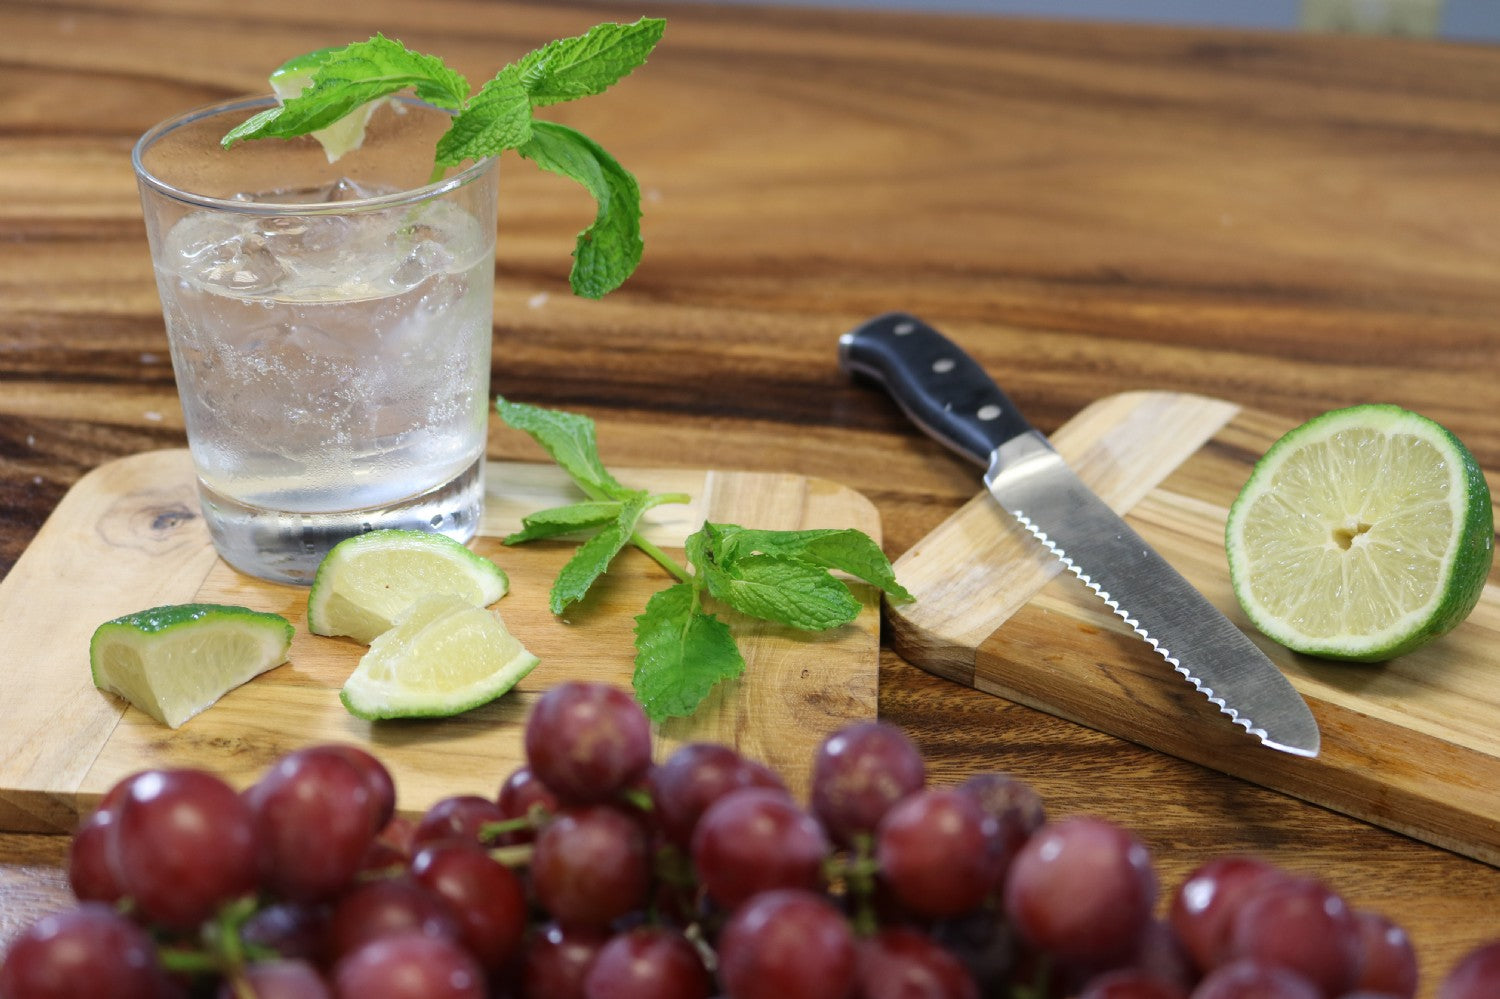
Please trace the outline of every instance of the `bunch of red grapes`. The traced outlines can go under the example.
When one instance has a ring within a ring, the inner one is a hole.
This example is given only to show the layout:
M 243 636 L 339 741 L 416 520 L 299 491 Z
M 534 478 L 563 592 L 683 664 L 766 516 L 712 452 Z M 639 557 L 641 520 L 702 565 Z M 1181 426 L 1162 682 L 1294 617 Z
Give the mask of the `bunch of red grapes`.
M 457 796 L 439 801 L 415 822 L 397 815 L 393 780 L 373 755 L 348 746 L 315 746 L 287 754 L 243 794 L 201 770 L 150 770 L 123 780 L 104 799 L 73 838 L 68 875 L 79 905 L 38 921 L 13 941 L 0 968 L 0 999 L 219 997 L 226 999 L 836 999 L 1410 999 L 1417 991 L 1417 959 L 1403 930 L 1381 914 L 1351 909 L 1331 887 L 1244 856 L 1206 862 L 1161 906 L 1150 853 L 1128 830 L 1094 817 L 1048 820 L 1036 791 L 1005 774 L 978 775 L 955 787 L 929 786 L 922 757 L 899 728 L 872 721 L 830 735 L 814 757 L 809 802 L 799 803 L 770 769 L 720 744 L 688 744 L 654 764 L 648 720 L 627 692 L 602 684 L 568 683 L 547 691 L 525 726 L 526 764 L 505 779 L 495 797 Z M 1470 953 L 1438 985 L 1438 999 L 1493 999 L 1500 994 L 1500 940 Z

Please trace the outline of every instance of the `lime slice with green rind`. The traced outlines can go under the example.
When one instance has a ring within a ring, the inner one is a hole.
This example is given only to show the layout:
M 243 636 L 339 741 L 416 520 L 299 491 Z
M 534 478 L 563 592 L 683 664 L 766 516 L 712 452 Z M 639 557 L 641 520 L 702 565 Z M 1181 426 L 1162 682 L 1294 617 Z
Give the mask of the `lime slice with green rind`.
M 1293 650 L 1324 658 L 1375 662 L 1406 654 L 1454 628 L 1468 616 L 1481 596 L 1493 560 L 1493 516 L 1489 489 L 1476 459 L 1454 435 L 1436 422 L 1393 405 L 1363 405 L 1328 412 L 1287 433 L 1262 456 L 1229 512 L 1225 544 L 1234 591 L 1248 617 L 1263 634 Z
M 329 163 L 335 162 L 345 154 L 359 148 L 363 143 L 367 124 L 383 98 L 362 105 L 325 128 L 309 133 L 323 148 Z M 317 67 L 327 53 L 335 50 L 326 48 L 291 59 L 273 71 L 269 79 L 274 95 L 283 102 L 299 95 L 311 83 Z
M 367 644 L 394 625 L 395 621 L 421 597 L 434 594 L 452 594 L 479 608 L 493 604 L 506 594 L 510 582 L 501 568 L 446 535 L 410 530 L 378 530 L 349 538 L 334 546 L 318 566 L 309 594 L 308 623 L 312 633 L 329 636 L 348 636 Z
M 507 630 L 499 614 L 445 593 L 420 599 L 392 628 L 377 637 L 341 690 L 340 699 L 351 713 L 366 720 L 448 717 L 477 708 L 503 695 L 537 666 L 539 661 Z
M 176 728 L 217 701 L 223 694 L 287 660 L 294 626 L 282 616 L 237 606 L 197 603 L 157 607 L 117 618 L 96 628 L 89 647 L 92 680 L 99 689 L 118 695 L 165 725 Z

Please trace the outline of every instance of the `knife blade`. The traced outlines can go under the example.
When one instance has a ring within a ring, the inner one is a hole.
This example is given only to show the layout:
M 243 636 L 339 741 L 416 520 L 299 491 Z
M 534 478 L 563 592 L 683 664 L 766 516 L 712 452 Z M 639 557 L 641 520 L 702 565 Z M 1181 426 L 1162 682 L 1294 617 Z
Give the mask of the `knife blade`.
M 1179 673 L 1230 719 L 1272 749 L 1313 758 L 1320 749 L 1320 730 L 1307 704 L 1274 663 L 1078 478 L 1042 433 L 1036 431 L 980 365 L 939 332 L 913 315 L 894 311 L 870 320 L 839 338 L 840 368 L 878 383 L 921 429 L 953 450 L 985 467 L 984 482 L 999 504 L 1100 598 Z

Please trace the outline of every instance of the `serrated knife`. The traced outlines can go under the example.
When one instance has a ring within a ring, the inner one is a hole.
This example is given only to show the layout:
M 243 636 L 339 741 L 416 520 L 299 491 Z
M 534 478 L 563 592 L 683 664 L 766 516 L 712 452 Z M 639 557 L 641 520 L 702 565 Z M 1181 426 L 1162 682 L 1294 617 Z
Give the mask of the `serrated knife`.
M 883 387 L 918 426 L 948 447 L 986 467 L 984 482 L 997 502 L 1096 594 L 1179 673 L 1232 720 L 1271 748 L 1307 758 L 1319 754 L 1319 728 L 1305 701 L 1272 661 L 1080 480 L 1042 434 L 1035 430 L 979 364 L 935 329 L 908 313 L 888 313 L 871 320 L 840 337 L 839 360 L 844 371 L 871 379 Z

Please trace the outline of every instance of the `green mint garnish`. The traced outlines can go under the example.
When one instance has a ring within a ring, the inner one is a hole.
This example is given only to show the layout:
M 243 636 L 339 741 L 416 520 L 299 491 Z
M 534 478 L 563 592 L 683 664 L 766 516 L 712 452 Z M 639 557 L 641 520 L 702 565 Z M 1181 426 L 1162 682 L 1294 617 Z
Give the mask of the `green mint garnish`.
M 472 95 L 467 81 L 435 56 L 414 52 L 398 41 L 378 34 L 366 41 L 301 55 L 277 68 L 271 79 L 308 79 L 300 93 L 251 118 L 223 136 L 226 149 L 241 140 L 273 137 L 290 138 L 322 130 L 374 101 L 410 89 L 421 100 L 455 112 L 451 126 L 434 150 L 434 181 L 448 168 L 512 150 L 546 170 L 574 180 L 591 192 L 598 206 L 594 222 L 577 235 L 570 281 L 575 294 L 597 299 L 618 287 L 632 274 L 642 255 L 640 193 L 634 177 L 594 141 L 569 127 L 533 118 L 535 108 L 599 94 L 644 63 L 666 29 L 664 19 L 643 18 L 631 24 L 601 23 L 582 35 L 553 41 L 508 65 Z
M 636 620 L 633 686 L 638 700 L 653 720 L 692 713 L 720 681 L 739 676 L 746 666 L 729 626 L 705 607 L 709 599 L 746 616 L 814 632 L 853 622 L 862 605 L 845 583 L 828 572 L 835 569 L 878 587 L 895 600 L 913 599 L 896 580 L 891 565 L 873 539 L 856 529 L 769 531 L 709 522 L 685 540 L 686 568 L 636 532 L 641 515 L 656 504 L 687 502 L 682 494 L 653 494 L 622 485 L 606 470 L 598 454 L 594 423 L 581 415 L 510 402 L 498 397 L 496 410 L 509 426 L 526 432 L 563 468 L 588 499 L 523 517 L 523 529 L 503 539 L 506 545 L 573 534 L 586 538 L 554 582 L 550 607 L 557 615 L 584 596 L 626 544 L 640 548 L 668 570 L 678 581 L 652 596 Z

